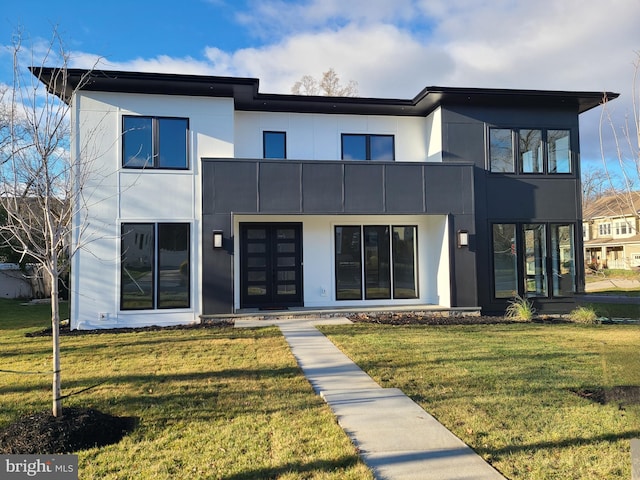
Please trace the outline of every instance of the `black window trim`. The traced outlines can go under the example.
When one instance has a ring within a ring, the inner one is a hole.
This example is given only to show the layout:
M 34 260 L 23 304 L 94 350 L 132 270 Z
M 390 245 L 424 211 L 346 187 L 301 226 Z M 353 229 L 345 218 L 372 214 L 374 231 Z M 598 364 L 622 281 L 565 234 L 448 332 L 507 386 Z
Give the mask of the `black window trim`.
M 553 126 L 515 126 L 495 125 L 491 124 L 487 125 L 486 138 L 486 170 L 493 175 L 508 175 L 529 176 L 538 177 L 542 176 L 561 177 L 576 177 L 576 153 L 573 147 L 574 143 L 574 135 L 572 127 Z M 524 172 L 520 159 L 520 130 L 537 130 L 541 131 L 542 137 L 542 160 L 543 168 L 541 172 Z M 503 172 L 491 170 L 491 130 L 511 130 L 511 135 L 513 162 L 514 167 L 513 171 Z M 569 152 L 570 172 L 563 172 L 557 173 L 549 172 L 549 159 L 548 132 L 552 130 L 563 130 L 569 132 Z
M 266 157 L 266 134 L 282 134 L 284 137 L 284 157 L 280 159 L 288 159 L 287 158 L 288 153 L 287 150 L 287 131 L 265 130 L 263 132 L 263 154 L 262 158 L 265 159 L 269 158 L 272 159 L 279 159 L 274 157 Z
M 345 161 L 344 154 L 344 138 L 351 136 L 360 136 L 365 137 L 365 145 L 366 153 L 365 151 L 366 158 L 363 160 L 356 160 L 359 161 L 377 161 L 371 159 L 371 137 L 390 137 L 392 142 L 392 153 L 393 153 L 391 161 L 396 161 L 395 148 L 395 134 L 382 134 L 360 133 L 341 133 L 341 159 Z
M 183 171 L 190 170 L 191 166 L 190 155 L 190 121 L 189 117 L 158 116 L 150 115 L 128 115 L 122 115 L 121 122 L 122 139 L 120 152 L 121 156 L 121 164 L 123 169 L 140 170 L 148 169 L 153 170 L 178 170 Z M 125 124 L 126 118 L 147 118 L 152 120 L 152 157 L 153 163 L 149 165 L 126 165 L 124 155 L 124 137 L 126 133 Z M 158 165 L 160 140 L 159 137 L 159 120 L 163 119 L 176 120 L 186 120 L 186 149 L 185 153 L 186 165 L 183 167 L 164 167 Z
M 119 309 L 121 312 L 142 311 L 190 310 L 193 308 L 192 303 L 192 289 L 191 278 L 188 279 L 187 290 L 188 307 L 163 307 L 159 306 L 158 290 L 160 286 L 159 277 L 159 263 L 160 259 L 159 250 L 159 229 L 160 225 L 186 225 L 189 239 L 187 246 L 187 256 L 189 260 L 189 267 L 190 277 L 193 268 L 192 249 L 191 241 L 192 241 L 193 230 L 192 223 L 183 221 L 171 222 L 162 221 L 158 222 L 140 221 L 122 221 L 120 225 L 120 259 L 123 255 L 122 246 L 122 237 L 125 233 L 125 226 L 130 225 L 144 225 L 153 227 L 153 247 L 151 267 L 152 269 L 151 290 L 152 298 L 152 308 L 143 307 L 123 308 L 122 272 L 120 272 L 119 290 Z M 122 262 L 120 262 L 120 269 L 122 269 Z

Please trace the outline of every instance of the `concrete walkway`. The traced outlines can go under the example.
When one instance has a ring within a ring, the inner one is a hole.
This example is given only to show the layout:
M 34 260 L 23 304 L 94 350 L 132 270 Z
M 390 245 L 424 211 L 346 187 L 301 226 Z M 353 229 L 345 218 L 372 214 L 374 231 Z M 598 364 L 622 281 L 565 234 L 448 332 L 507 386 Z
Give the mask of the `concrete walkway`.
M 465 444 L 398 389 L 381 387 L 315 328 L 315 324 L 340 324 L 351 323 L 345 318 L 318 319 L 254 320 L 236 320 L 236 327 L 261 327 L 274 325 L 280 328 L 302 370 L 314 389 L 328 404 L 337 418 L 339 424 L 346 432 L 358 449 L 362 459 L 371 469 L 377 479 L 464 480 L 505 479 L 501 475 Z

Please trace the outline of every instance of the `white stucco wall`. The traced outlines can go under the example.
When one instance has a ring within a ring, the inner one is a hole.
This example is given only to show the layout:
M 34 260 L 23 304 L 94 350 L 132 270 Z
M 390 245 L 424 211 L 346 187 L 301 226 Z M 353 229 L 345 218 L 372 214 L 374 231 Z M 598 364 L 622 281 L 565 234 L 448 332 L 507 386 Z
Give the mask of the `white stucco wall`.
M 325 215 L 234 215 L 234 251 L 239 252 L 239 226 L 241 222 L 301 222 L 303 242 L 303 286 L 305 307 L 345 307 L 350 306 L 405 305 L 431 304 L 450 307 L 449 262 L 447 228 L 447 216 L 406 215 L 381 216 L 369 215 L 364 216 L 352 215 L 333 216 Z M 335 293 L 335 256 L 334 227 L 338 225 L 416 225 L 418 229 L 418 276 L 419 295 L 418 299 L 337 301 Z M 236 310 L 240 308 L 240 293 L 239 256 L 235 254 L 234 259 L 234 306 Z
M 397 161 L 442 161 L 441 151 L 442 147 L 440 109 L 425 117 L 397 117 L 354 115 L 333 115 L 263 112 L 235 112 L 235 152 L 237 158 L 263 158 L 263 131 L 284 131 L 287 135 L 287 158 L 298 160 L 341 160 L 341 133 L 390 134 L 395 136 L 395 157 Z
M 74 103 L 73 127 L 79 134 L 74 137 L 72 148 L 74 154 L 80 154 L 90 162 L 91 175 L 85 183 L 84 191 L 88 199 L 90 221 L 80 215 L 76 216 L 76 225 L 82 225 L 82 229 L 75 230 L 74 245 L 82 247 L 73 258 L 71 289 L 72 328 L 108 328 L 120 326 L 165 325 L 198 322 L 201 309 L 199 286 L 201 282 L 200 213 L 200 157 L 234 157 L 234 113 L 232 99 L 83 92 Z M 191 308 L 171 310 L 119 311 L 120 279 L 120 226 L 122 222 L 187 222 L 191 224 Z M 190 138 L 189 170 L 135 170 L 121 168 L 121 128 L 123 115 L 136 115 L 182 117 L 189 118 Z

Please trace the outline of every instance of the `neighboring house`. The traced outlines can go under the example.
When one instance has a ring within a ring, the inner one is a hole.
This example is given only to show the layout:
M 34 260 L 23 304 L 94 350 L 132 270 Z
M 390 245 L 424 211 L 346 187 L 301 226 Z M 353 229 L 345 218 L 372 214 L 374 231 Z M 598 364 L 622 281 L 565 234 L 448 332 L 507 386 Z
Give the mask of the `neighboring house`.
M 32 291 L 31 284 L 29 280 L 18 264 L 10 263 L 0 263 L 0 298 L 5 298 L 14 299 L 21 298 L 26 299 L 32 297 Z
M 422 306 L 481 307 L 484 313 L 501 312 L 516 293 L 531 298 L 541 312 L 565 311 L 574 306 L 574 293 L 584 291 L 584 267 L 580 229 L 579 114 L 599 105 L 604 93 L 429 87 L 412 99 L 310 97 L 259 93 L 257 79 L 107 71 L 93 71 L 90 80 L 73 99 L 57 93 L 73 104 L 74 156 L 89 142 L 94 172 L 83 192 L 93 191 L 85 234 L 94 239 L 73 257 L 71 287 L 71 322 L 73 329 L 197 323 L 201 315 L 230 314 L 258 309 Z M 69 70 L 70 84 L 76 86 L 87 70 Z M 33 71 L 46 84 L 53 71 L 47 68 Z
M 584 256 L 587 266 L 593 270 L 604 268 L 627 269 L 640 267 L 640 234 L 638 234 L 638 216 L 640 212 L 640 192 L 623 192 L 618 194 L 606 196 L 592 202 L 583 209 L 583 228 Z

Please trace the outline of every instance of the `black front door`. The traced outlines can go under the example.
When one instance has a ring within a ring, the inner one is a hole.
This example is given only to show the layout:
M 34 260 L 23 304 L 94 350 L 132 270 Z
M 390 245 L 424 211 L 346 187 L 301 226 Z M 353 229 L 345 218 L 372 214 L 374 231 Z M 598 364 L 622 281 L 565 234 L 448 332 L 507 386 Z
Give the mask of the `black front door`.
M 269 223 L 265 224 L 251 223 L 240 223 L 240 233 L 241 255 L 240 261 L 241 279 L 240 285 L 241 291 L 241 308 L 251 307 L 274 308 L 302 305 L 302 250 L 301 245 L 302 227 L 300 223 Z

